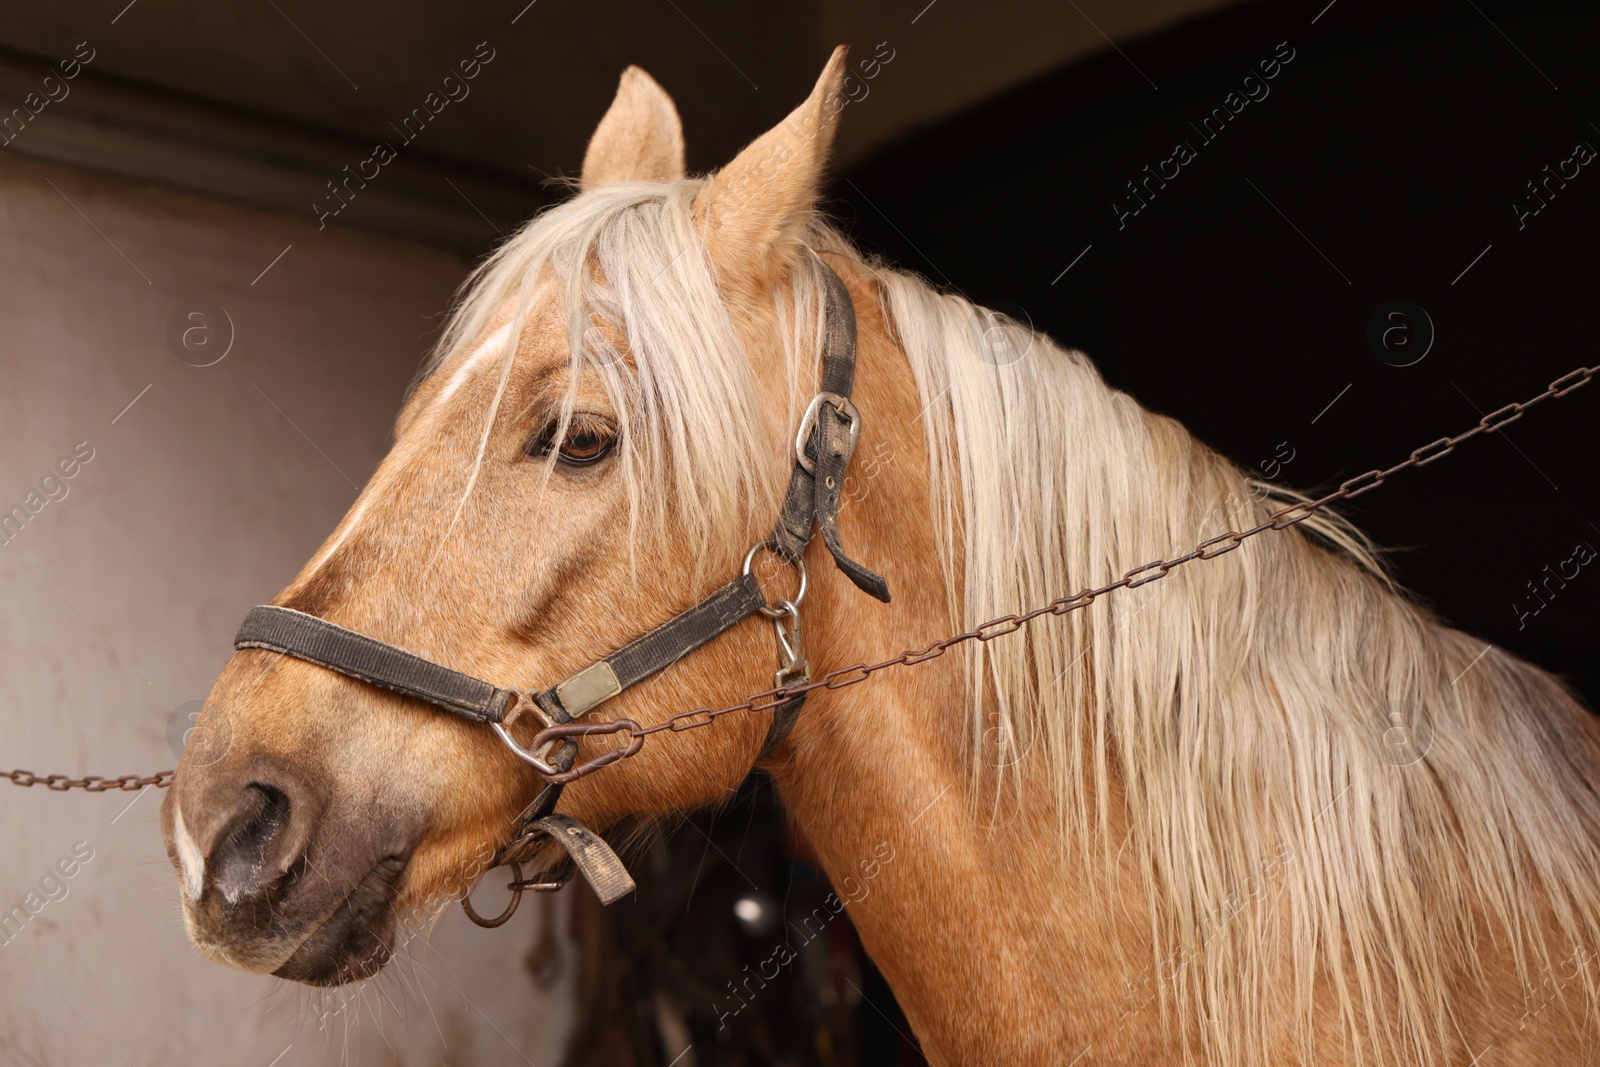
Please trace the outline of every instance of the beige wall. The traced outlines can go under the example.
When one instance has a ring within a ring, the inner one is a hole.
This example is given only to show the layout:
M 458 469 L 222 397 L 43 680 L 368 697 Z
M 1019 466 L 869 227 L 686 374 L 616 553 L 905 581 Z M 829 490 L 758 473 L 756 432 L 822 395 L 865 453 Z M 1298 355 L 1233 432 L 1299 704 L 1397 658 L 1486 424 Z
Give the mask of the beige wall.
M 23 160 L 0 154 L 0 511 L 21 503 L 80 441 L 94 454 L 0 551 L 0 769 L 114 774 L 174 767 L 166 730 L 172 710 L 207 693 L 244 611 L 280 589 L 332 528 L 384 451 L 397 401 L 466 265 L 437 249 L 311 225 L 297 217 L 241 209 L 164 189 Z M 412 965 L 352 1003 L 201 960 L 183 934 L 175 880 L 159 840 L 158 795 L 55 793 L 0 784 L 0 912 L 19 904 L 79 841 L 94 853 L 10 943 L 0 944 L 0 1061 L 8 1064 L 175 1063 L 292 1066 L 331 1063 L 552 1063 L 570 1012 L 570 984 L 541 994 L 521 962 L 534 936 L 532 907 L 501 931 L 481 931 L 450 911 Z M 237 339 L 216 366 L 190 367 L 167 349 L 166 319 L 181 302 L 210 299 L 231 314 Z M 289 244 L 294 247 L 253 286 L 251 281 Z M 320 1029 L 317 1010 L 338 1012 Z
M 1084 0 L 1080 3 L 1027 0 L 800 0 L 788 3 L 664 3 L 506 4 L 467 0 L 445 6 L 425 0 L 389 0 L 379 20 L 366 4 L 306 4 L 277 11 L 267 4 L 221 4 L 198 0 L 136 5 L 112 30 L 74 4 L 12 4 L 0 26 L 0 44 L 54 63 L 88 39 L 97 55 L 73 96 L 53 115 L 54 132 L 39 124 L 16 142 L 19 151 L 72 151 L 62 120 L 75 111 L 84 121 L 101 121 L 118 109 L 100 106 L 87 84 L 103 74 L 354 138 L 362 146 L 394 136 L 390 126 L 484 40 L 498 55 L 474 82 L 468 102 L 449 106 L 418 143 L 418 152 L 529 184 L 548 174 L 577 174 L 588 138 L 614 93 L 625 65 L 641 64 L 674 96 L 684 120 L 691 168 L 716 168 L 806 96 L 835 44 L 850 43 L 854 72 L 886 41 L 896 57 L 869 82 L 870 95 L 843 116 L 836 160 L 846 166 L 904 133 L 967 108 L 1066 62 L 1133 44 L 1139 38 L 1239 0 Z M 1125 93 L 1153 93 L 1164 72 L 1128 68 Z M 73 157 L 108 165 L 117 154 L 101 130 L 92 150 Z M 300 212 L 324 192 L 317 178 L 290 201 Z M 461 209 L 456 194 L 436 180 L 439 212 Z M 144 133 L 159 131 L 168 120 L 144 111 L 134 124 Z M 185 157 L 205 152 L 197 137 L 180 146 Z M 31 72 L 16 84 L 16 97 L 38 83 Z M 7 57 L 0 56 L 0 88 L 7 83 Z M 54 150 L 33 136 L 61 138 Z M 172 169 L 167 180 L 182 183 L 183 171 Z

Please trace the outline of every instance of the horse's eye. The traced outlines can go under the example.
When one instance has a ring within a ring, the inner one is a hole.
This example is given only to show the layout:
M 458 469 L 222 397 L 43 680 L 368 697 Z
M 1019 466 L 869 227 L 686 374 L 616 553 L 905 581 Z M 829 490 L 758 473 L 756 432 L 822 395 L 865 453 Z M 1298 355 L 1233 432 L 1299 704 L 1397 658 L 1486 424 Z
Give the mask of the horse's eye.
M 553 450 L 558 460 L 566 464 L 580 466 L 594 463 L 608 455 L 614 446 L 617 434 L 614 428 L 598 419 L 577 417 L 570 423 L 564 436 L 557 441 L 558 424 L 551 423 L 536 438 L 528 450 L 530 454 L 549 456 Z

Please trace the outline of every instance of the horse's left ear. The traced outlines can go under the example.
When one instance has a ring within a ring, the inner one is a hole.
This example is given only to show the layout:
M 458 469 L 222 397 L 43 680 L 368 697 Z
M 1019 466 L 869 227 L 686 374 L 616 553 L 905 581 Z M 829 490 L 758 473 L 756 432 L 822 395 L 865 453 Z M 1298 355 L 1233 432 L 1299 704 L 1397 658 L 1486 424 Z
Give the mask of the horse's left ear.
M 589 141 L 580 180 L 583 189 L 624 181 L 676 181 L 685 177 L 685 152 L 681 121 L 672 99 L 652 77 L 635 65 L 623 71 L 615 99 Z
M 725 168 L 711 176 L 695 200 L 694 213 L 701 226 L 711 259 L 723 278 L 748 278 L 760 284 L 772 279 L 775 267 L 803 236 L 813 210 L 845 98 L 840 90 L 846 73 L 847 46 L 836 48 L 807 100 L 774 127 L 740 152 Z

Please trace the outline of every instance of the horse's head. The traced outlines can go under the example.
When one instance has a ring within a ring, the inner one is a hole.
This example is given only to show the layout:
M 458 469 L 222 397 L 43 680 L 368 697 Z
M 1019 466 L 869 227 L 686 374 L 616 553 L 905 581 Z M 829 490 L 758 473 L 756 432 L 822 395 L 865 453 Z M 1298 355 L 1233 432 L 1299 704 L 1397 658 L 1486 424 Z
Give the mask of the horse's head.
M 803 246 L 838 107 L 842 48 L 804 104 L 710 180 L 685 179 L 681 128 L 671 100 L 641 71 L 630 69 L 587 151 L 579 195 L 531 223 L 478 270 L 429 370 L 401 410 L 393 447 L 333 535 L 275 601 L 500 685 L 545 687 L 666 620 L 736 574 L 746 548 L 767 535 L 789 474 L 795 423 L 815 388 L 822 337 L 818 266 Z M 216 684 L 163 809 L 163 835 L 179 876 L 187 930 L 203 952 L 233 965 L 321 985 L 373 974 L 393 951 L 398 923 L 453 899 L 479 875 L 541 783 L 487 728 L 304 661 L 250 648 L 233 655 Z M 714 729 L 674 735 L 625 763 L 568 787 L 561 809 L 600 829 L 629 814 L 652 815 L 725 797 L 756 761 L 767 729 L 764 717 L 730 715 Z M 659 723 L 676 710 L 732 703 L 771 684 L 775 653 L 770 628 L 751 622 L 607 704 L 604 717 Z M 588 739 L 585 758 L 616 740 Z

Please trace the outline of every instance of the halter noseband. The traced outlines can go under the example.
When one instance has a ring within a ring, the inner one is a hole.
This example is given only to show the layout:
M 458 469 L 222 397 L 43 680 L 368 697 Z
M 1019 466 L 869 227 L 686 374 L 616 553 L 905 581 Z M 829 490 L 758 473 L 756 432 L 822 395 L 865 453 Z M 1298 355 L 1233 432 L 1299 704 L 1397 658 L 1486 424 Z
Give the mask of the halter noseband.
M 505 744 L 547 782 L 518 820 L 518 833 L 494 858 L 517 873 L 511 904 L 502 916 L 488 921 L 475 914 L 466 895 L 461 899 L 469 916 L 482 925 L 497 926 L 510 918 L 524 889 L 549 890 L 565 884 L 522 881 L 520 863 L 532 855 L 540 838 L 547 835 L 562 845 L 606 904 L 634 890 L 634 883 L 610 847 L 596 834 L 554 809 L 565 783 L 632 753 L 642 738 L 573 769 L 578 750 L 575 737 L 638 726 L 630 722 L 581 724 L 575 721 L 604 702 L 661 671 L 757 612 L 774 623 L 780 657 L 774 686 L 807 684 L 810 670 L 801 645 L 799 610 L 807 582 L 803 553 L 817 529 L 837 566 L 862 590 L 886 603 L 890 598 L 885 579 L 851 559 L 842 548 L 837 520 L 846 471 L 859 436 L 862 418 L 850 398 L 856 365 L 856 324 L 853 304 L 843 280 L 815 254 L 826 284 L 826 339 L 819 390 L 806 409 L 795 440 L 795 462 L 777 524 L 770 537 L 749 549 L 741 574 L 698 604 L 556 684 L 543 690 L 504 688 L 438 664 L 371 637 L 296 610 L 274 606 L 256 606 L 247 615 L 234 641 L 235 649 L 263 649 L 298 658 L 490 726 Z M 793 599 L 769 604 L 750 568 L 760 549 L 769 549 L 798 569 L 801 585 Z M 776 706 L 758 761 L 779 746 L 791 731 L 806 696 L 802 693 Z M 523 714 L 532 714 L 543 726 L 537 752 L 520 745 L 508 729 Z

